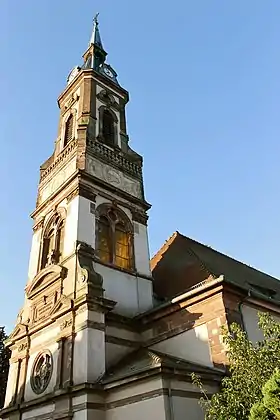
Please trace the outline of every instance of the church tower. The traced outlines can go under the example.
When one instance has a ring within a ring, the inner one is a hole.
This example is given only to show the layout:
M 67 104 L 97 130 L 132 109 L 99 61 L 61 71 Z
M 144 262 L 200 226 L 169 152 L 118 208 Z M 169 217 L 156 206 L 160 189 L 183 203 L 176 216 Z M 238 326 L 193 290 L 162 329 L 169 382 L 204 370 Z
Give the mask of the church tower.
M 150 206 L 145 200 L 142 173 L 142 157 L 130 148 L 126 125 L 126 106 L 128 102 L 128 93 L 118 82 L 116 71 L 106 61 L 107 54 L 103 47 L 96 16 L 88 47 L 83 56 L 83 64 L 74 68 L 68 76 L 66 87 L 57 99 L 60 111 L 57 137 L 52 155 L 40 166 L 40 177 L 36 207 L 32 215 L 34 222 L 28 277 L 24 305 L 18 316 L 17 324 L 7 343 L 12 352 L 5 405 L 0 415 L 4 419 L 88 419 L 88 389 L 93 387 L 104 374 L 108 365 L 120 346 L 110 347 L 106 339 L 106 318 L 110 315 L 120 319 L 132 318 L 152 308 L 153 298 L 147 232 L 147 212 Z M 97 419 L 103 419 L 103 413 L 98 411 L 98 397 L 94 397 L 91 407 Z M 80 405 L 80 409 L 75 411 L 72 407 Z

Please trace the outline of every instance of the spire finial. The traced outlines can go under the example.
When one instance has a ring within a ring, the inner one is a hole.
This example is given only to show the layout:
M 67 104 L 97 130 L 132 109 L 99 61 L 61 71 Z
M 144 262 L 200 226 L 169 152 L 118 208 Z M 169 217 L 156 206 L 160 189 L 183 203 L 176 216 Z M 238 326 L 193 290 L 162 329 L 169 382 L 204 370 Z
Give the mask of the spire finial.
M 98 25 L 98 20 L 99 12 L 97 13 L 96 14 L 93 19 L 93 23 L 96 25 Z
M 93 29 L 90 41 L 89 45 L 90 44 L 96 45 L 100 48 L 103 49 L 101 38 L 99 31 L 98 24 L 99 23 L 98 20 L 99 13 L 96 13 L 96 14 L 93 19 Z

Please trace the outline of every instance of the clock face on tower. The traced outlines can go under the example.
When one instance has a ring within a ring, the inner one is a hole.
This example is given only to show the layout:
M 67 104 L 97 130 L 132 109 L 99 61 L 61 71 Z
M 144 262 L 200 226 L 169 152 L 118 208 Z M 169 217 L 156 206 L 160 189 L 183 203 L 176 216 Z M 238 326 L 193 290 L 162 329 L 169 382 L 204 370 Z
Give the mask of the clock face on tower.
M 113 76 L 114 78 L 114 75 L 112 71 L 107 67 L 104 67 L 104 72 L 107 76 L 112 78 Z
M 76 76 L 79 72 L 80 68 L 77 66 L 73 68 L 68 77 L 67 82 L 67 83 L 71 83 L 72 81 Z

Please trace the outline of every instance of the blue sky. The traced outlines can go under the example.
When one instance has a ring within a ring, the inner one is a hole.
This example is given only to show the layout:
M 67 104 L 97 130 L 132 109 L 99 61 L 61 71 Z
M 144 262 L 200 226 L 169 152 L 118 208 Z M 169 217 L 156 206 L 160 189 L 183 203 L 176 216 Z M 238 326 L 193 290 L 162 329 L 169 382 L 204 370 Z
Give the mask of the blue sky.
M 65 85 L 66 78 L 72 67 L 79 63 L 89 41 L 93 14 L 100 11 L 100 27 L 103 43 L 108 53 L 108 62 L 117 70 L 120 82 L 130 93 L 127 117 L 131 146 L 144 156 L 144 167 L 146 198 L 153 206 L 150 212 L 149 229 L 151 255 L 176 230 L 280 278 L 280 188 L 280 120 L 279 116 L 280 90 L 280 4 L 279 0 L 239 0 L 235 1 L 213 0 L 174 0 L 170 3 L 157 0 L 136 2 L 131 0 L 107 1 L 39 0 L 1 0 L 0 32 L 0 72 L 1 100 L 0 104 L 1 154 L 0 176 L 2 181 L 0 215 L 1 240 L 0 245 L 1 267 L 0 322 L 10 331 L 23 301 L 32 232 L 32 222 L 29 216 L 35 205 L 39 166 L 51 153 L 57 133 L 58 111 L 56 100 Z

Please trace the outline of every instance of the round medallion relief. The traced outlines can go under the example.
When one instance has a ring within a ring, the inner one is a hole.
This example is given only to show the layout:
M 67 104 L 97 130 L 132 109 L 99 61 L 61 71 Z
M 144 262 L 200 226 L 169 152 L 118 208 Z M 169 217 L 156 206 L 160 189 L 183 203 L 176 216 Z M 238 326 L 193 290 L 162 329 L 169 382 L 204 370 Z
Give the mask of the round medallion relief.
M 40 394 L 45 391 L 50 381 L 52 375 L 53 367 L 53 360 L 51 352 L 47 350 L 45 350 L 38 355 L 35 360 L 33 366 L 31 376 L 31 385 L 32 389 L 36 394 Z

